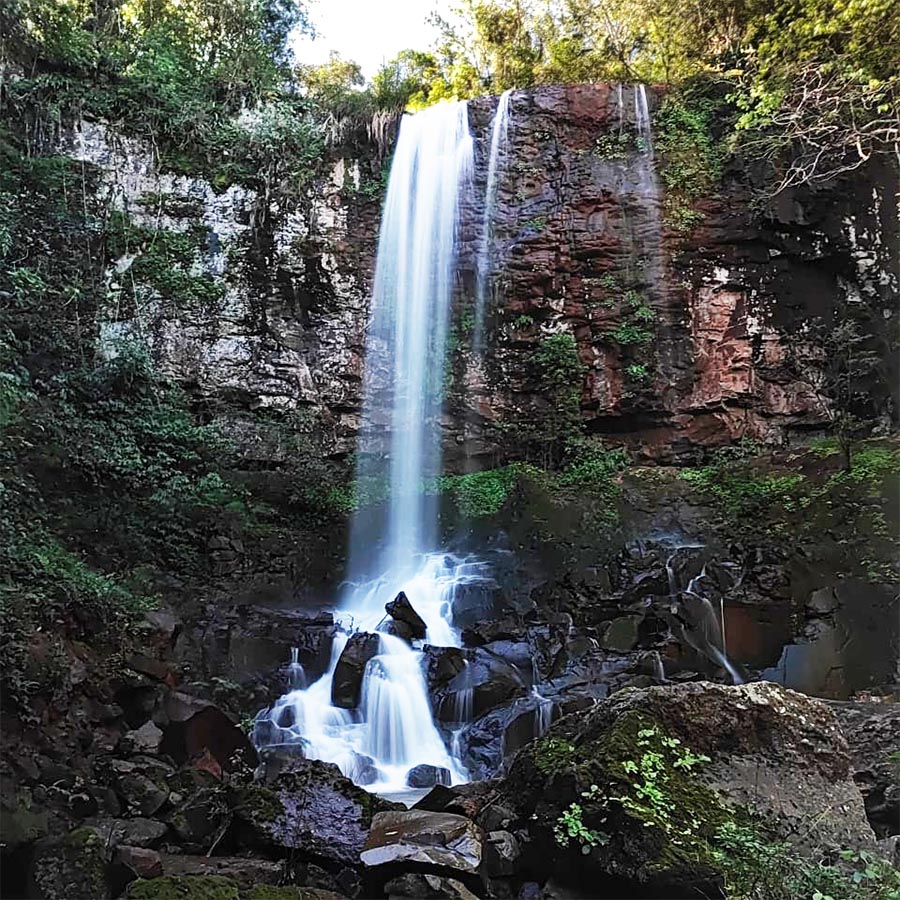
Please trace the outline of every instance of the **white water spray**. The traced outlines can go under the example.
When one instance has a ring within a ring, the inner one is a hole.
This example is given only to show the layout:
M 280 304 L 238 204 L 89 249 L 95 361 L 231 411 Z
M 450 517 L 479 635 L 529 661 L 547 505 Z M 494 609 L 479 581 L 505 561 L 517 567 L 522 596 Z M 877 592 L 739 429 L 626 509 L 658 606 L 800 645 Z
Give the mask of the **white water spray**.
M 453 784 L 468 777 L 435 726 L 418 648 L 384 631 L 385 605 L 402 590 L 427 626 L 425 642 L 440 646 L 458 646 L 459 638 L 452 625 L 453 596 L 460 586 L 487 579 L 486 566 L 478 561 L 437 552 L 437 510 L 432 486 L 441 469 L 440 433 L 445 347 L 455 272 L 460 198 L 472 175 L 472 147 L 466 103 L 440 104 L 402 120 L 391 171 L 380 233 L 364 379 L 364 413 L 359 445 L 358 482 L 388 501 L 363 507 L 353 520 L 350 551 L 350 576 L 337 619 L 344 631 L 336 637 L 327 673 L 307 688 L 289 692 L 263 715 L 257 734 L 271 743 L 302 743 L 305 755 L 337 764 L 348 777 L 376 792 L 403 791 L 410 768 L 425 764 L 448 770 Z M 350 630 L 379 631 L 379 653 L 365 666 L 359 706 L 352 711 L 332 706 L 332 681 Z

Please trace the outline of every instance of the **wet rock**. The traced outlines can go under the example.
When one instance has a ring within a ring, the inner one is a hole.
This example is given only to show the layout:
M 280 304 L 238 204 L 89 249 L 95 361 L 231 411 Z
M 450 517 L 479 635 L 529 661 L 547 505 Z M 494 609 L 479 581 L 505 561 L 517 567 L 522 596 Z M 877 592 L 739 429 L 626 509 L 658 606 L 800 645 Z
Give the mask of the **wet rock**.
M 262 747 L 258 750 L 259 764 L 257 771 L 257 778 L 267 783 L 274 781 L 280 774 L 292 771 L 298 768 L 302 769 L 302 764 L 296 761 L 305 759 L 305 742 L 299 742 L 276 744 Z
M 390 900 L 394 898 L 411 898 L 411 900 L 478 900 L 477 896 L 458 880 L 431 874 L 406 873 L 392 879 L 385 884 L 384 891 Z
M 460 721 L 461 711 L 468 707 L 469 718 L 476 718 L 526 691 L 526 679 L 515 666 L 479 647 L 473 651 L 468 664 L 449 684 L 441 700 L 438 717 L 441 721 L 450 722 Z
M 349 866 L 357 865 L 374 814 L 380 810 L 395 809 L 397 805 L 370 794 L 344 777 L 336 766 L 315 760 L 305 760 L 297 770 L 281 775 L 270 786 L 249 785 L 236 789 L 234 801 L 235 814 L 241 826 L 242 841 L 250 847 L 281 851 L 296 850 L 308 857 L 318 858 Z
M 882 838 L 900 833 L 900 703 L 890 702 L 829 702 L 848 742 L 852 758 L 853 777 L 864 798 L 866 814 L 877 835 Z
M 449 785 L 451 780 L 449 770 L 445 768 L 426 764 L 421 764 L 410 769 L 407 775 L 407 786 L 414 788 L 429 788 L 439 784 L 442 785 Z
M 385 605 L 386 612 L 396 623 L 400 623 L 406 626 L 406 631 L 412 639 L 424 639 L 427 631 L 427 625 L 415 610 L 404 592 L 400 591 L 394 600 Z
M 127 845 L 140 848 L 152 848 L 158 846 L 162 841 L 168 829 L 166 824 L 154 819 L 137 817 L 129 819 L 100 819 L 87 823 L 100 837 L 105 845 L 114 847 L 120 845 Z
M 163 875 L 163 867 L 160 854 L 155 851 L 144 848 L 125 845 L 120 845 L 116 850 L 113 857 L 113 863 L 127 867 L 138 878 L 152 879 Z
M 541 733 L 541 716 L 545 716 L 547 725 L 553 716 L 553 705 L 544 708 L 544 702 L 532 695 L 518 699 L 512 704 L 491 711 L 464 728 L 460 736 L 461 759 L 472 777 L 482 779 L 491 777 L 501 770 L 505 761 Z
M 424 664 L 426 679 L 430 691 L 433 695 L 445 687 L 457 675 L 466 667 L 466 656 L 460 648 L 454 647 L 439 647 L 431 645 L 426 645 L 423 650 Z
M 475 872 L 482 862 L 482 843 L 479 829 L 469 820 L 461 816 L 444 813 L 434 813 L 417 810 L 378 813 L 374 818 L 360 858 L 367 867 L 401 862 L 405 864 L 420 863 L 444 867 L 467 873 Z
M 364 670 L 369 661 L 380 652 L 380 639 L 377 634 L 363 633 L 355 633 L 349 638 L 335 668 L 332 686 L 332 703 L 341 708 L 352 709 L 359 705 Z
M 39 842 L 36 846 L 32 874 L 33 881 L 43 900 L 72 900 L 76 898 L 90 898 L 94 900 L 104 900 L 110 896 L 106 877 L 107 849 L 99 835 L 92 828 L 82 827 L 71 832 L 63 837 Z

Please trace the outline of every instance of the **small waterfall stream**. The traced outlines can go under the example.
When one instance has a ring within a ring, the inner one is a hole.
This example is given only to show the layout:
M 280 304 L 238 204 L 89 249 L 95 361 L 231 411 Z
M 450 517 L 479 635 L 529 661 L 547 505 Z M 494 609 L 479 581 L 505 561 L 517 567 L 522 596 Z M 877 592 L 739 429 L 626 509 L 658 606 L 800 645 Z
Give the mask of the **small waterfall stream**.
M 422 764 L 448 770 L 452 784 L 468 777 L 435 725 L 421 661 L 420 641 L 410 643 L 384 631 L 385 605 L 403 591 L 427 627 L 425 643 L 457 647 L 460 639 L 452 625 L 452 597 L 459 586 L 486 579 L 486 566 L 477 560 L 449 555 L 438 550 L 436 497 L 429 487 L 441 472 L 441 423 L 446 341 L 455 275 L 460 198 L 472 178 L 473 150 L 465 102 L 439 104 L 402 120 L 394 155 L 380 232 L 366 351 L 363 421 L 359 445 L 358 484 L 378 486 L 388 502 L 361 507 L 351 526 L 350 577 L 336 618 L 342 629 L 335 639 L 327 672 L 307 688 L 299 684 L 259 717 L 256 742 L 300 744 L 304 755 L 336 763 L 348 777 L 376 792 L 404 791 L 409 770 Z M 359 706 L 351 711 L 331 705 L 335 670 L 352 631 L 378 632 L 378 652 L 364 668 Z
M 486 190 L 482 212 L 481 230 L 476 262 L 475 305 L 473 336 L 473 349 L 476 357 L 480 357 L 484 349 L 484 331 L 487 308 L 487 295 L 492 258 L 493 223 L 500 180 L 505 167 L 510 116 L 510 101 L 513 90 L 509 89 L 501 94 L 492 122 Z

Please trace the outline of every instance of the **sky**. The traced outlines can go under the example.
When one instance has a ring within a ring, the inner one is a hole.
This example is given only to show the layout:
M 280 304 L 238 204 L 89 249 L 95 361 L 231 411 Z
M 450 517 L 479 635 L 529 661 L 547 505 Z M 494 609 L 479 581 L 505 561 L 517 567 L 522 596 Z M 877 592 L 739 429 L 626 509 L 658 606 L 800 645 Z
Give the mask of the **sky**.
M 303 36 L 296 36 L 291 43 L 299 63 L 316 64 L 327 61 L 331 50 L 337 51 L 342 58 L 357 61 L 367 79 L 375 74 L 382 63 L 404 49 L 428 49 L 436 36 L 435 29 L 426 23 L 427 16 L 434 10 L 446 15 L 451 4 L 450 0 L 309 0 L 309 13 L 317 33 L 313 40 Z

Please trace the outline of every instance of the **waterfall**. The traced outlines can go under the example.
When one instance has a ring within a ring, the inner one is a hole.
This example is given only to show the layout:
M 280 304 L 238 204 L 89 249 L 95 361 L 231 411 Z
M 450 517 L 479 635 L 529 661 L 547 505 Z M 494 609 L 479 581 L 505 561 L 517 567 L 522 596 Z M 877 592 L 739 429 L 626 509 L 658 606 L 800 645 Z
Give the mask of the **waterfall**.
M 373 791 L 390 792 L 405 790 L 408 770 L 423 763 L 448 770 L 452 784 L 466 779 L 466 772 L 445 743 L 434 722 L 419 647 L 385 632 L 385 605 L 403 591 L 426 626 L 425 642 L 440 646 L 457 646 L 460 640 L 452 624 L 453 597 L 459 587 L 488 577 L 483 562 L 441 552 L 438 543 L 435 483 L 441 472 L 441 418 L 446 342 L 456 266 L 458 221 L 461 197 L 471 180 L 473 152 L 465 102 L 439 104 L 402 120 L 393 159 L 381 225 L 366 347 L 363 418 L 358 449 L 357 483 L 364 496 L 386 502 L 361 502 L 351 527 L 349 575 L 337 620 L 342 631 L 336 638 L 327 672 L 307 688 L 292 690 L 257 718 L 256 745 L 301 744 L 305 755 L 338 764 L 344 774 Z M 350 630 L 379 631 L 378 653 L 364 667 L 359 706 L 352 711 L 332 706 L 332 681 Z
M 491 248 L 493 233 L 493 221 L 500 178 L 504 167 L 510 115 L 510 101 L 512 90 L 508 89 L 501 94 L 492 122 L 486 190 L 482 212 L 481 232 L 476 261 L 475 306 L 473 337 L 473 349 L 477 358 L 482 354 L 484 347 L 484 326 L 486 314 L 488 278 L 492 262 Z

